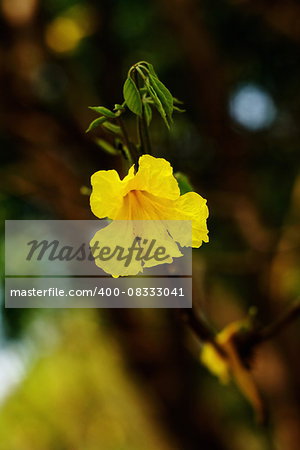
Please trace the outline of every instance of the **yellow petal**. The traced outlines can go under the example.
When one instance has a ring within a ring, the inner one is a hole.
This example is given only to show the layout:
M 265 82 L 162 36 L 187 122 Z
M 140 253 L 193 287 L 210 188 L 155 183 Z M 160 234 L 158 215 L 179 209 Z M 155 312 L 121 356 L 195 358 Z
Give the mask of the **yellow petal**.
M 135 236 L 132 221 L 114 221 L 104 228 L 97 231 L 90 242 L 91 249 L 95 244 L 99 244 L 99 250 L 93 251 L 93 255 L 96 265 L 107 273 L 111 275 L 115 278 L 122 276 L 136 275 L 142 271 L 142 262 L 133 257 L 127 266 L 125 257 L 128 252 L 128 248 L 133 244 Z M 101 256 L 101 249 L 105 247 L 110 250 L 106 256 Z M 114 253 L 117 248 L 121 249 Z
M 162 262 L 155 258 L 153 258 L 144 262 L 144 267 L 152 267 L 157 266 L 161 264 L 169 264 L 173 262 L 173 258 L 177 258 L 183 256 L 172 236 L 170 236 L 169 230 L 168 226 L 169 222 L 154 220 L 155 221 L 149 220 L 145 221 L 138 221 L 134 222 L 136 232 L 141 238 L 141 242 L 150 243 L 151 241 L 154 243 L 152 251 L 152 256 L 159 248 L 163 248 L 165 251 Z M 147 250 L 147 245 L 145 245 L 145 250 L 142 254 L 143 257 Z
M 121 221 L 114 221 L 104 228 L 96 232 L 90 243 L 92 249 L 97 243 L 97 248 L 93 249 L 93 256 L 97 266 L 114 277 L 134 275 L 143 272 L 143 267 L 150 267 L 172 263 L 174 257 L 181 257 L 182 255 L 176 243 L 169 234 L 167 229 L 163 223 L 159 221 L 132 221 L 125 220 Z M 164 254 L 159 257 L 155 256 L 159 248 L 164 248 Z M 106 254 L 100 254 L 104 250 Z M 149 255 L 149 247 L 151 250 Z M 135 241 L 138 237 L 138 242 Z
M 121 207 L 122 206 L 124 191 L 124 185 L 121 181 L 118 174 L 115 170 L 102 170 L 93 174 L 91 178 L 91 182 L 93 190 L 90 199 L 90 204 L 92 212 L 99 218 L 103 218 L 108 217 L 113 219 Z
M 205 343 L 202 348 L 200 356 L 201 361 L 213 374 L 217 376 L 222 383 L 227 384 L 230 380 L 230 368 L 227 359 L 221 355 L 211 343 Z
M 132 165 L 129 170 L 127 175 L 126 175 L 122 181 L 122 183 L 124 186 L 124 194 L 125 196 L 128 191 L 128 187 L 127 187 L 129 182 L 135 177 L 135 167 L 136 166 Z
M 194 192 L 189 192 L 179 197 L 174 203 L 174 211 L 170 219 L 177 220 L 192 220 L 192 247 L 197 248 L 201 246 L 202 242 L 209 242 L 206 220 L 209 214 L 205 199 L 198 194 Z
M 168 199 L 174 200 L 178 198 L 180 194 L 178 183 L 173 174 L 173 170 L 169 162 L 162 158 L 156 158 L 149 155 L 144 155 L 139 158 L 139 168 L 134 178 L 128 183 L 127 188 L 128 190 L 139 190 L 148 192 L 156 196 Z

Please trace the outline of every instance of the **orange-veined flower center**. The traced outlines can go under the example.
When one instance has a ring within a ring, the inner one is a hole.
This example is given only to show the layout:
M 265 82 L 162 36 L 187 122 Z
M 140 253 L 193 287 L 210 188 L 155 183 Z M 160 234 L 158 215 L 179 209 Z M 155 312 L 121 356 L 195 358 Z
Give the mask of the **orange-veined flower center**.
M 132 190 L 127 193 L 123 199 L 123 204 L 120 210 L 115 219 L 118 220 L 168 220 L 167 213 L 170 207 L 170 201 L 166 199 L 159 198 L 146 191 L 142 190 Z M 163 211 L 161 210 L 163 205 Z

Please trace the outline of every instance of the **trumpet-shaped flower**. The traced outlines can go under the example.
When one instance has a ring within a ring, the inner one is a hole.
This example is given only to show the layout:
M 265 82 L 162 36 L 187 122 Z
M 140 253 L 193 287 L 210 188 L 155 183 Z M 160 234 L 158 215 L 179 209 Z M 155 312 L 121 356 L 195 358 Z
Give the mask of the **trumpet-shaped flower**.
M 208 242 L 208 233 L 206 225 L 206 220 L 208 213 L 206 202 L 201 196 L 191 191 L 181 196 L 177 180 L 173 175 L 172 167 L 165 159 L 153 157 L 149 155 L 142 155 L 139 160 L 139 168 L 136 173 L 133 165 L 127 175 L 122 181 L 115 170 L 99 171 L 93 174 L 91 181 L 93 188 L 90 201 L 93 213 L 98 217 L 112 219 L 112 223 L 97 232 L 90 243 L 92 248 L 99 242 L 105 242 L 106 247 L 129 250 L 136 241 L 133 251 L 135 258 L 130 259 L 130 264 L 125 264 L 125 257 L 116 252 L 112 258 L 101 258 L 99 254 L 93 254 L 96 265 L 114 277 L 132 275 L 142 272 L 144 267 L 152 267 L 164 264 L 171 264 L 174 258 L 179 258 L 183 255 L 178 245 L 182 247 L 198 247 L 204 242 Z M 149 243 L 151 243 L 153 257 L 149 257 Z M 164 253 L 163 257 L 158 257 L 163 249 Z
M 108 218 L 114 220 L 142 220 L 179 221 L 187 220 L 192 222 L 192 247 L 200 247 L 203 242 L 208 242 L 208 232 L 206 222 L 208 215 L 208 210 L 205 199 L 195 192 L 191 192 L 181 195 L 177 181 L 173 174 L 172 166 L 164 158 L 156 158 L 149 155 L 142 155 L 139 160 L 139 170 L 135 173 L 134 165 L 130 169 L 127 176 L 121 180 L 116 170 L 100 171 L 93 174 L 91 180 L 93 190 L 90 198 L 91 210 L 98 218 Z M 188 245 L 182 235 L 179 244 Z

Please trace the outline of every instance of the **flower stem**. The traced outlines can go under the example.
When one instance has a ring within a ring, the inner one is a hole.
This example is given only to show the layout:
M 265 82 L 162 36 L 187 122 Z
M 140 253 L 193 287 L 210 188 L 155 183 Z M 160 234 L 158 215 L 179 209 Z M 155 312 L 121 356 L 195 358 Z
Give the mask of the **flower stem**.
M 129 139 L 127 131 L 123 121 L 121 117 L 118 117 L 118 122 L 121 129 L 124 141 L 124 147 L 123 151 L 125 156 L 130 166 L 130 168 L 133 164 L 137 164 L 138 162 L 139 155 L 138 155 L 135 147 Z
M 152 154 L 152 151 L 150 139 L 146 120 L 144 104 L 142 104 L 142 114 L 141 116 L 137 116 L 137 125 L 140 148 L 141 154 Z M 137 69 L 134 69 L 133 74 L 135 83 L 138 89 L 139 89 L 139 84 L 138 73 Z
M 143 105 L 142 116 L 140 120 L 141 122 L 141 126 L 144 136 L 144 145 L 145 145 L 144 149 L 145 151 L 143 152 L 151 155 L 152 153 L 151 143 L 149 135 L 148 127 L 147 125 L 145 113 L 145 108 L 143 103 Z

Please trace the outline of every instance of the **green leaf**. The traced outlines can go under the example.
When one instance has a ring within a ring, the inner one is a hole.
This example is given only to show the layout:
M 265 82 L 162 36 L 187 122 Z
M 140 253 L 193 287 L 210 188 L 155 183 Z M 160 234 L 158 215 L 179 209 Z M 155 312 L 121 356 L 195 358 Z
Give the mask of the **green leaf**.
M 110 122 L 105 122 L 104 124 L 103 122 L 103 127 L 110 131 L 111 132 L 115 134 L 121 134 L 121 128 L 117 125 L 113 124 Z
M 151 74 L 157 78 L 158 78 L 158 77 L 154 69 L 153 65 L 147 62 L 143 62 L 142 64 L 144 64 L 147 68 L 150 73 Z
M 180 172 L 178 172 L 174 174 L 176 179 L 177 179 L 180 190 L 180 194 L 182 195 L 188 192 L 194 191 L 193 190 L 193 188 L 188 177 L 184 174 Z
M 173 103 L 176 104 L 181 104 L 181 105 L 185 102 L 183 102 L 175 97 L 173 97 Z
M 130 110 L 135 114 L 139 116 L 143 115 L 142 114 L 142 103 L 141 99 L 140 94 L 133 80 L 129 77 L 128 77 L 125 82 L 124 84 L 123 91 L 124 98 L 127 105 Z
M 187 111 L 174 105 L 174 111 L 176 111 L 182 113 L 186 112 Z
M 146 94 L 147 92 L 147 88 L 146 87 L 143 87 L 139 88 L 140 93 L 142 94 Z
M 102 149 L 107 153 L 112 155 L 116 155 L 120 154 L 120 151 L 106 141 L 100 138 L 96 138 L 98 139 L 95 139 L 95 143 Z
M 150 82 L 161 102 L 164 109 L 169 120 L 172 121 L 173 107 L 173 97 L 172 95 L 165 85 L 156 77 L 150 74 L 149 76 Z
M 116 116 L 116 114 L 115 113 L 111 111 L 107 108 L 100 106 L 98 107 L 89 107 L 89 109 L 90 109 L 97 112 L 97 113 L 101 114 L 106 117 L 109 118 L 115 118 Z
M 144 109 L 146 121 L 148 128 L 150 124 L 152 119 L 152 111 L 151 107 L 147 101 L 146 101 L 142 104 L 144 104 Z
M 168 129 L 170 128 L 166 113 L 158 96 L 156 92 L 151 85 L 148 79 L 146 82 L 147 89 L 153 101 L 156 108 L 160 114 L 164 121 Z
M 92 130 L 98 126 L 102 125 L 106 120 L 107 122 L 107 118 L 105 117 L 102 117 L 98 118 L 91 122 L 87 130 L 86 129 L 86 133 L 87 133 Z
M 125 106 L 125 102 L 122 104 L 116 104 L 114 105 L 114 109 L 115 111 L 119 111 L 124 110 Z

